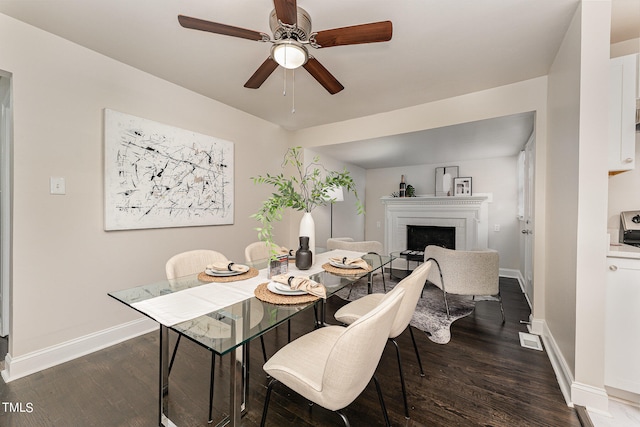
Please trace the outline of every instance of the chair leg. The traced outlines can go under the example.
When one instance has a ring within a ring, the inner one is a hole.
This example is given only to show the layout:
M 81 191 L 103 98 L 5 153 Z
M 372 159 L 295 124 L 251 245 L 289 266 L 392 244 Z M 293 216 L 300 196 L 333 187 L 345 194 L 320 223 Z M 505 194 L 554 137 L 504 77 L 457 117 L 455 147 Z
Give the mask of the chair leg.
M 413 344 L 414 348 L 416 354 L 420 369 L 420 375 L 421 377 L 425 377 L 425 373 L 424 373 L 419 352 L 415 338 L 411 327 L 409 324 L 408 329 L 409 329 Z
M 386 407 L 384 401 L 379 382 L 377 378 L 374 373 L 373 378 L 372 376 L 379 398 L 380 404 L 382 409 L 385 422 L 386 427 L 391 427 L 391 424 L 388 415 Z
M 214 395 L 215 361 L 215 353 L 211 352 L 211 366 L 210 389 L 209 403 L 208 418 L 208 423 L 212 423 L 212 419 L 213 399 Z
M 447 316 L 448 318 L 450 315 L 450 313 L 448 304 L 446 296 L 446 291 L 443 290 L 443 296 L 446 310 Z
M 345 425 L 345 427 L 350 427 L 350 424 L 346 416 L 341 410 L 336 410 L 338 411 L 335 411 L 342 419 Z
M 403 399 L 405 411 L 405 418 L 410 419 L 407 399 L 405 382 L 402 368 L 400 352 L 399 347 L 395 339 L 390 338 L 389 340 L 393 343 L 396 349 L 397 356 L 398 362 L 399 372 L 401 383 Z
M 180 343 L 181 335 L 179 334 L 175 345 L 174 348 L 168 369 L 168 373 L 170 374 L 176 355 L 179 343 Z
M 263 412 L 260 427 L 264 427 L 266 420 L 267 413 L 270 400 L 270 397 L 273 386 L 278 382 L 276 379 L 272 379 L 269 383 L 267 389 L 264 406 L 263 408 Z
M 268 359 L 267 356 L 265 344 L 263 336 L 261 334 L 260 338 L 262 350 L 264 361 L 266 363 Z

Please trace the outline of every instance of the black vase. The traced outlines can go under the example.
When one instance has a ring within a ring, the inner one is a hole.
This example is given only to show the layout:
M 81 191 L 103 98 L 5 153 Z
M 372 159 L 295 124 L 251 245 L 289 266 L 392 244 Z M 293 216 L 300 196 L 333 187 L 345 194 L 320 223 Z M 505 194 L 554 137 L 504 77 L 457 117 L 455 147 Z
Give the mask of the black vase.
M 295 255 L 295 263 L 296 267 L 300 270 L 306 270 L 310 268 L 312 264 L 312 253 L 309 247 L 309 236 L 299 236 L 300 246 Z

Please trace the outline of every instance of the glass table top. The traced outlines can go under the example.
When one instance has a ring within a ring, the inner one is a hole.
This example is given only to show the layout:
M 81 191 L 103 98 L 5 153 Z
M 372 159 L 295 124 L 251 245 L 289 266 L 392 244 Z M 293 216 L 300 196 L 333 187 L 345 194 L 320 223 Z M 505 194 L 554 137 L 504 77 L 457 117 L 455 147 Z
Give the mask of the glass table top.
M 279 305 L 261 301 L 254 296 L 242 301 L 184 322 L 177 323 L 169 328 L 218 354 L 223 355 L 276 327 L 302 311 L 312 307 L 318 302 L 294 305 Z M 109 293 L 108 295 L 134 309 L 134 303 L 196 287 L 210 284 L 199 280 L 197 274 L 171 280 L 164 280 L 155 283 Z M 362 274 L 343 276 L 324 271 L 308 276 L 313 280 L 324 285 L 329 297 L 348 285 L 387 265 L 393 257 L 368 254 L 361 257 L 373 267 L 369 273 L 363 270 Z M 265 267 L 268 260 L 251 263 L 256 268 Z

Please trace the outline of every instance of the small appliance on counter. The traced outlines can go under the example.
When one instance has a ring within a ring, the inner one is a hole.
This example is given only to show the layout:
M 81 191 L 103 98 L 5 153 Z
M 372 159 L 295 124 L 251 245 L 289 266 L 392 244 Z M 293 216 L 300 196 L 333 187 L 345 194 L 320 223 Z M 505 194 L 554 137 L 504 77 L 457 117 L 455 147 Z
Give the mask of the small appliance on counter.
M 640 247 L 640 211 L 626 211 L 620 213 L 620 242 L 626 244 L 638 247 Z

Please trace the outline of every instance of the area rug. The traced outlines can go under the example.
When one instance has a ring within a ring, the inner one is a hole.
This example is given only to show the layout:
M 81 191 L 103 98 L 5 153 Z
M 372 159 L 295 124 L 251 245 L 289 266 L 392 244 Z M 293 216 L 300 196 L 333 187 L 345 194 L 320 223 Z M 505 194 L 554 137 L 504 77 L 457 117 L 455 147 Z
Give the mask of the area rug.
M 469 296 L 447 295 L 450 314 L 449 318 L 447 315 L 442 292 L 438 287 L 428 282 L 418 303 L 410 324 L 416 328 L 425 332 L 429 339 L 435 343 L 442 344 L 448 343 L 451 339 L 450 326 L 457 320 L 467 316 L 473 312 L 476 303 Z M 367 294 L 366 278 L 355 283 L 349 296 L 350 287 L 340 290 L 336 295 L 345 300 L 353 301 Z M 379 275 L 374 275 L 373 292 L 383 292 L 382 280 Z M 388 293 L 398 282 L 386 279 L 386 289 Z

